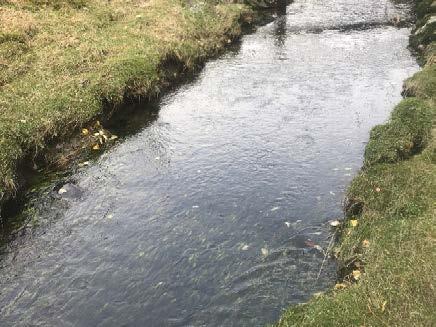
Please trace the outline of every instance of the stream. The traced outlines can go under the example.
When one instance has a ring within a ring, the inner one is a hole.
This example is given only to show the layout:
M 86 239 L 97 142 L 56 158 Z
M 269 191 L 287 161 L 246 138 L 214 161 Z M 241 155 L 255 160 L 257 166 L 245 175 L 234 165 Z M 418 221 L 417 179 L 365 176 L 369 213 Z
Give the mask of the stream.
M 297 0 L 288 6 L 287 13 L 249 35 L 219 58 L 209 62 L 195 78 L 167 94 L 153 104 L 137 105 L 134 116 L 120 121 L 116 132 L 121 136 L 117 144 L 69 177 L 65 193 L 58 194 L 55 182 L 32 203 L 42 223 L 29 235 L 20 237 L 5 248 L 0 263 L 0 326 L 260 326 L 274 322 L 289 305 L 305 302 L 316 292 L 324 291 L 335 284 L 336 266 L 333 260 L 322 261 L 331 237 L 330 221 L 341 217 L 344 191 L 362 164 L 363 152 L 372 126 L 386 121 L 393 107 L 399 100 L 403 81 L 419 68 L 407 47 L 410 29 L 388 26 L 395 16 L 408 17 L 410 9 L 405 3 L 392 3 L 386 0 Z

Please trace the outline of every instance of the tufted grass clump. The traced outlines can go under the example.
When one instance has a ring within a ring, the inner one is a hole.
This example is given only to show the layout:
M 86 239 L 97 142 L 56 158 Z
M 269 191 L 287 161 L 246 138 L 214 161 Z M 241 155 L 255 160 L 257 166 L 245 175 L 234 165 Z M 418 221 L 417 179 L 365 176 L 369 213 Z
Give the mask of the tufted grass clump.
M 379 163 L 392 163 L 409 158 L 426 146 L 430 136 L 432 125 L 432 109 L 422 100 L 415 98 L 409 98 L 400 102 L 394 109 L 391 115 L 389 122 L 375 127 L 371 130 L 370 138 L 365 150 L 364 161 L 365 166 L 370 166 Z

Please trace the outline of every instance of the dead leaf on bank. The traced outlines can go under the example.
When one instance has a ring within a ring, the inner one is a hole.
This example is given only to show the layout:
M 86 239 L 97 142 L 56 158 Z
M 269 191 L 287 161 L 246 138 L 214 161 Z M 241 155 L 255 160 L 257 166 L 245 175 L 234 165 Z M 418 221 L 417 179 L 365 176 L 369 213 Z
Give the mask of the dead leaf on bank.
M 364 248 L 368 248 L 370 244 L 369 240 L 366 239 L 362 241 L 362 245 Z
M 95 144 L 92 148 L 94 150 L 99 150 L 100 149 L 100 145 L 99 144 Z
M 355 219 L 351 220 L 350 219 L 350 223 L 352 227 L 356 227 L 358 225 L 358 221 Z
M 381 306 L 381 311 L 384 312 L 386 308 L 387 301 L 384 301 Z
M 89 135 L 89 130 L 87 128 L 83 128 L 82 130 L 82 134 L 85 136 Z
M 343 283 L 337 283 L 334 287 L 334 289 L 339 290 L 339 289 L 343 289 L 347 287 L 347 285 Z
M 377 193 L 381 192 L 381 189 L 378 187 L 376 187 L 375 190 Z
M 361 272 L 358 270 L 353 270 L 352 274 L 354 279 L 355 281 L 356 279 L 356 281 L 360 279 L 361 276 Z

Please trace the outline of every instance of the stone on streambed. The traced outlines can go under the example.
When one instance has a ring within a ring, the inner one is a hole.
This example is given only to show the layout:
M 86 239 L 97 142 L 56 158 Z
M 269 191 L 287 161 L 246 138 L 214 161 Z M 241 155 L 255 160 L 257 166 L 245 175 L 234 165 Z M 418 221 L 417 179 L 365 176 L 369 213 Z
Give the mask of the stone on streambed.
M 311 244 L 307 242 L 311 241 L 310 240 L 308 236 L 303 234 L 298 234 L 291 239 L 291 243 L 294 247 L 299 248 L 309 248 Z
M 308 237 L 308 235 L 301 234 L 294 236 L 291 240 L 291 242 L 292 246 L 298 249 L 302 249 L 305 251 L 311 252 L 313 251 L 323 253 L 323 251 L 322 247 Z
M 63 185 L 58 189 L 55 189 L 55 197 L 60 198 L 73 200 L 81 197 L 83 193 L 82 189 L 76 185 L 71 183 L 67 183 Z

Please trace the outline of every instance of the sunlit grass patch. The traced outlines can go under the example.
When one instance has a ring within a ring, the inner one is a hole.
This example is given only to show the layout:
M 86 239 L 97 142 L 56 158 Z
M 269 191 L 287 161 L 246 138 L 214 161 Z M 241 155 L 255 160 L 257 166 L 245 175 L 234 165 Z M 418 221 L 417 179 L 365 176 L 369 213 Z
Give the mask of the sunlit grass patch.
M 32 157 L 44 150 L 45 144 L 53 138 L 65 137 L 102 113 L 105 105 L 115 106 L 123 102 L 126 96 L 151 97 L 159 93 L 167 77 L 164 66 L 168 59 L 176 60 L 182 71 L 194 69 L 199 62 L 221 50 L 229 40 L 240 34 L 240 18 L 246 7 L 236 4 L 217 4 L 213 2 L 169 0 L 116 0 L 110 1 L 96 0 L 2 0 L 0 6 L 0 193 L 12 193 L 17 182 L 16 174 L 17 164 L 26 156 Z

